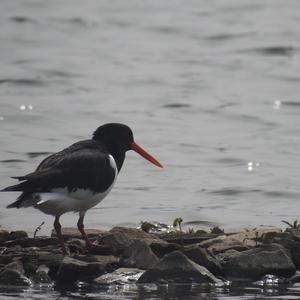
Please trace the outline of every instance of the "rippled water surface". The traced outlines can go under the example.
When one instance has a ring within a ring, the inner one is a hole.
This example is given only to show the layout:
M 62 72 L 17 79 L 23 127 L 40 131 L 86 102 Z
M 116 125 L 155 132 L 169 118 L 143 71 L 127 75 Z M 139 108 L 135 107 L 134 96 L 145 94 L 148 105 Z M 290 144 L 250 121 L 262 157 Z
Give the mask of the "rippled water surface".
M 106 122 L 124 122 L 132 127 L 137 141 L 165 164 L 164 171 L 156 168 L 134 153 L 129 153 L 114 190 L 101 204 L 87 214 L 86 227 L 109 229 L 115 225 L 138 225 L 141 220 L 153 220 L 169 223 L 176 217 L 181 216 L 185 222 L 204 221 L 200 224 L 218 224 L 227 230 L 264 225 L 281 225 L 281 219 L 292 220 L 299 218 L 300 204 L 299 168 L 300 164 L 300 70 L 299 66 L 300 34 L 300 0 L 288 0 L 168 1 L 78 0 L 66 1 L 26 0 L 0 0 L 0 55 L 1 59 L 0 78 L 0 179 L 1 187 L 14 183 L 9 177 L 29 173 L 48 154 L 59 150 L 78 140 L 88 138 L 96 127 Z M 1 194 L 0 224 L 7 229 L 24 229 L 31 232 L 44 220 L 43 233 L 50 233 L 53 219 L 31 209 L 5 210 L 6 205 L 16 199 L 17 193 Z M 74 226 L 77 216 L 70 214 L 61 219 L 64 226 Z

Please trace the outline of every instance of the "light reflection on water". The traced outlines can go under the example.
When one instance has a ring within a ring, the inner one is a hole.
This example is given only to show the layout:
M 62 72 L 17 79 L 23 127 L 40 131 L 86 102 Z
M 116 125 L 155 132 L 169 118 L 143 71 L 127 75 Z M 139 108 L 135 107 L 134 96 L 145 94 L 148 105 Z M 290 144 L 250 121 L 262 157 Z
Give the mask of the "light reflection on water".
M 62 300 L 75 299 L 90 299 L 92 300 L 109 299 L 113 300 L 118 299 L 205 299 L 293 299 L 299 299 L 300 295 L 300 291 L 299 286 L 295 285 L 292 287 L 282 284 L 278 284 L 276 279 L 271 283 L 269 278 L 269 282 L 259 283 L 254 284 L 240 283 L 230 284 L 218 287 L 195 285 L 176 285 L 172 284 L 159 286 L 150 284 L 146 285 L 127 284 L 122 286 L 116 285 L 98 287 L 85 285 L 69 287 L 56 287 L 56 291 L 51 288 L 29 288 L 24 290 L 16 288 L 1 287 L 0 292 L 0 299 L 6 299 L 10 300 L 17 299 L 58 299 Z

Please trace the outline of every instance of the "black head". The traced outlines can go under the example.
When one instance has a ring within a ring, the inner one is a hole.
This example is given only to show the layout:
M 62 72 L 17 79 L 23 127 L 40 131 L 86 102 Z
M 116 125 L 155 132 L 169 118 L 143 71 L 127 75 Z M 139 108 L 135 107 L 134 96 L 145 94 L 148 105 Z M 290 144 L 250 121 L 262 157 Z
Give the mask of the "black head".
M 123 124 L 117 123 L 108 123 L 97 128 L 93 135 L 93 139 L 96 140 L 100 141 L 106 145 L 109 149 L 114 151 L 115 152 L 125 152 L 131 149 L 132 149 L 132 143 L 134 142 L 132 130 L 127 126 Z
M 105 145 L 114 157 L 117 163 L 118 169 L 119 171 L 122 166 L 125 156 L 125 152 L 129 150 L 133 150 L 152 163 L 157 166 L 163 168 L 162 164 L 146 151 L 136 143 L 134 141 L 132 130 L 127 126 L 123 124 L 117 123 L 108 123 L 97 128 L 93 135 L 93 139 L 99 141 Z

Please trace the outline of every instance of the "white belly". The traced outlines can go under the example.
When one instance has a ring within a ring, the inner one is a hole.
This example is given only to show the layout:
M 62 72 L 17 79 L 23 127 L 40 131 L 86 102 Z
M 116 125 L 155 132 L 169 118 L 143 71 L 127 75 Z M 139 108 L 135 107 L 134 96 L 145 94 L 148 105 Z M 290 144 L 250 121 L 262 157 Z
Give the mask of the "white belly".
M 47 214 L 55 216 L 61 215 L 67 212 L 73 211 L 74 212 L 84 212 L 100 203 L 106 196 L 111 190 L 116 180 L 117 176 L 117 168 L 114 159 L 110 154 L 110 163 L 114 168 L 116 172 L 114 180 L 110 187 L 104 192 L 100 193 L 94 193 L 88 189 L 78 189 L 73 192 L 68 192 L 67 188 L 57 188 L 52 190 L 52 192 L 44 193 L 36 193 L 35 195 L 39 199 L 34 205 L 34 207 Z

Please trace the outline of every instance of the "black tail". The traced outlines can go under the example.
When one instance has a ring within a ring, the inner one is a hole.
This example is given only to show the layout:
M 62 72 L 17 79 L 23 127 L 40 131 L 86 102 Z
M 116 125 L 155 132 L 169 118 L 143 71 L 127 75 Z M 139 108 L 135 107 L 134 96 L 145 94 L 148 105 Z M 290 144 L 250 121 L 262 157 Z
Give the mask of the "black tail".
M 6 206 L 6 208 L 19 208 L 21 203 L 21 201 L 20 200 L 16 200 L 16 201 Z
M 18 185 L 9 186 L 1 190 L 0 191 L 1 192 L 17 191 L 22 191 L 20 184 L 16 184 Z

